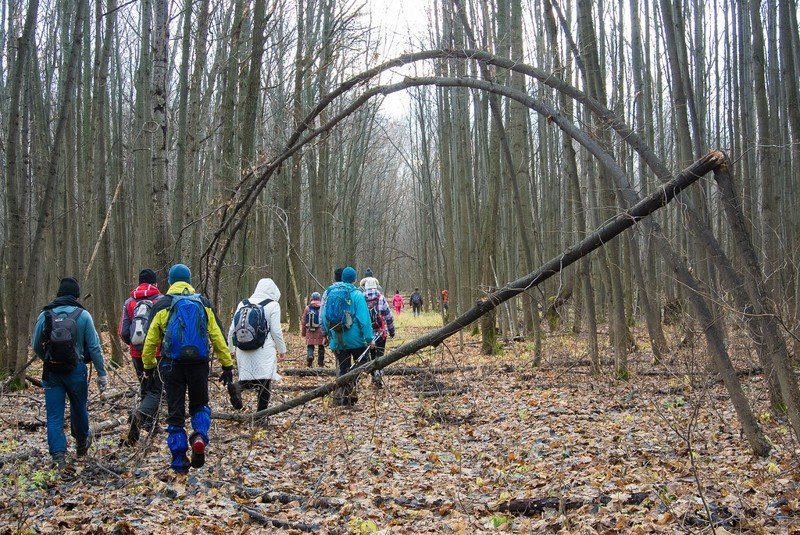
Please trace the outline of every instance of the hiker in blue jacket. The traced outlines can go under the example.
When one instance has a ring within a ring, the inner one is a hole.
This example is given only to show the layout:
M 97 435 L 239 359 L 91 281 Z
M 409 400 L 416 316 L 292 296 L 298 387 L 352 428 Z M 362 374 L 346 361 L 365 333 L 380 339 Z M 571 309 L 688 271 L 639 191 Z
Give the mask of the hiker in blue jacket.
M 44 361 L 42 381 L 44 387 L 47 422 L 47 435 L 49 452 L 56 467 L 63 468 L 66 464 L 67 441 L 63 429 L 66 398 L 70 398 L 70 434 L 76 441 L 77 457 L 86 456 L 92 441 L 87 403 L 88 399 L 88 362 L 92 362 L 97 369 L 97 386 L 102 393 L 108 386 L 108 377 L 98 335 L 90 314 L 78 300 L 80 296 L 80 288 L 77 279 L 66 277 L 60 280 L 57 297 L 42 310 L 37 319 L 32 339 L 32 349 Z
M 339 376 L 346 374 L 361 355 L 365 353 L 368 347 L 374 347 L 373 332 L 370 316 L 364 294 L 354 284 L 357 274 L 355 268 L 347 267 L 342 272 L 342 281 L 334 283 L 326 291 L 326 298 L 321 309 L 321 320 L 322 328 L 328 338 L 331 351 L 336 355 Z M 334 405 L 353 405 L 357 400 L 355 393 L 355 382 L 335 392 Z

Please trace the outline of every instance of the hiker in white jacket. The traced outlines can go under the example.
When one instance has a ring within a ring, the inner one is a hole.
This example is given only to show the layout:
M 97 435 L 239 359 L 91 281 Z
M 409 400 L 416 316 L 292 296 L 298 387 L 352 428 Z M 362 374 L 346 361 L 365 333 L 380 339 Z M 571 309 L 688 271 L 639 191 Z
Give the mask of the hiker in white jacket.
M 279 301 L 281 294 L 273 280 L 269 278 L 262 278 L 258 283 L 254 292 L 247 300 L 253 304 L 261 303 L 266 300 L 271 300 L 262 307 L 269 331 L 263 346 L 252 350 L 244 350 L 233 345 L 233 338 L 236 327 L 236 313 L 231 324 L 228 335 L 228 343 L 231 353 L 235 355 L 238 368 L 239 381 L 231 383 L 228 388 L 231 403 L 234 408 L 241 409 L 243 405 L 241 394 L 243 389 L 258 389 L 258 397 L 257 412 L 266 409 L 270 398 L 270 382 L 274 379 L 278 379 L 276 352 L 284 357 L 287 351 L 281 328 L 281 312 Z M 237 312 L 243 307 L 244 303 L 240 302 L 237 307 Z

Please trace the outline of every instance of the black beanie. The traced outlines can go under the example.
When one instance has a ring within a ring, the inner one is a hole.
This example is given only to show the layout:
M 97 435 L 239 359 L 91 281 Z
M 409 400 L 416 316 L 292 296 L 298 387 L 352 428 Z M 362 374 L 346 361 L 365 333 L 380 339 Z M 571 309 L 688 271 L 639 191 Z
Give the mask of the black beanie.
M 60 280 L 57 297 L 66 296 L 72 296 L 76 298 L 80 298 L 80 289 L 78 281 L 72 277 L 65 277 Z
M 157 277 L 155 272 L 152 269 L 146 268 L 141 270 L 139 274 L 139 280 L 138 278 L 139 283 L 148 283 L 153 285 L 157 285 Z
M 334 277 L 334 281 L 337 282 L 341 282 L 342 280 L 342 273 L 344 270 L 344 268 L 338 268 L 335 270 Z
M 372 272 L 371 268 L 367 268 L 364 274 L 366 278 L 367 277 L 373 277 L 373 270 Z

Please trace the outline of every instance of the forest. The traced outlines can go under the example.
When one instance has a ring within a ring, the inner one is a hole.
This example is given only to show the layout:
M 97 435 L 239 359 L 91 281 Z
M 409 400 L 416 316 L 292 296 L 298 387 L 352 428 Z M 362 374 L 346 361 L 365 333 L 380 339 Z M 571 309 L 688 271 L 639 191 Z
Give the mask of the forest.
M 0 533 L 87 532 L 94 533 L 316 531 L 335 533 L 547 532 L 578 533 L 800 533 L 800 210 L 800 9 L 794 0 L 0 0 L 0 401 Z M 287 350 L 279 351 L 270 407 L 236 412 L 217 378 L 227 367 L 217 353 L 209 378 L 211 437 L 207 466 L 183 476 L 168 471 L 163 418 L 134 448 L 119 445 L 145 389 L 119 326 L 124 303 L 144 268 L 154 269 L 161 292 L 167 293 L 175 264 L 185 264 L 227 334 L 242 301 L 267 277 L 280 289 L 280 319 Z M 50 468 L 43 364 L 31 344 L 40 311 L 62 288 L 63 277 L 77 278 L 105 357 L 109 385 L 99 388 L 100 369 L 89 368 L 88 406 L 95 445 L 64 472 Z M 329 348 L 325 365 L 305 367 L 308 307 L 312 292 L 323 293 L 344 266 L 375 273 L 387 301 L 402 296 L 385 354 L 343 370 Z M 337 393 L 360 382 L 356 407 L 337 407 Z M 367 376 L 383 372 L 384 388 L 369 388 Z M 410 295 L 419 289 L 422 314 L 412 313 Z

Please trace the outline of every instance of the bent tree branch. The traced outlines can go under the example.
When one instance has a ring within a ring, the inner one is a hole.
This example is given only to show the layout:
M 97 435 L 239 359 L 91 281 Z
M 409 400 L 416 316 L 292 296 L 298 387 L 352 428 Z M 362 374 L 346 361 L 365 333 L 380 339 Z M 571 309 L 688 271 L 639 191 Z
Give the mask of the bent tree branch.
M 540 284 L 606 243 L 641 220 L 672 201 L 677 195 L 704 175 L 715 169 L 724 158 L 720 152 L 711 152 L 637 204 L 626 211 L 619 214 L 588 236 L 549 261 L 536 270 L 479 300 L 472 308 L 443 327 L 398 347 L 380 358 L 353 369 L 335 380 L 279 405 L 248 415 L 217 413 L 214 418 L 241 421 L 281 413 L 333 392 L 336 388 L 355 381 L 360 374 L 383 368 L 429 346 L 436 346 L 446 339 L 455 334 L 504 302 Z

